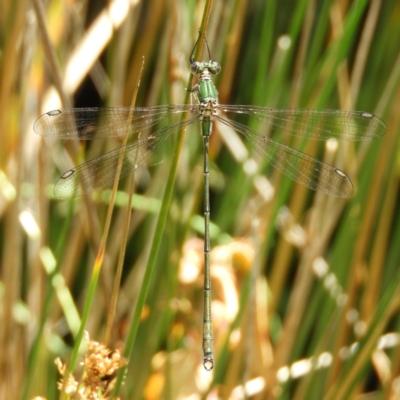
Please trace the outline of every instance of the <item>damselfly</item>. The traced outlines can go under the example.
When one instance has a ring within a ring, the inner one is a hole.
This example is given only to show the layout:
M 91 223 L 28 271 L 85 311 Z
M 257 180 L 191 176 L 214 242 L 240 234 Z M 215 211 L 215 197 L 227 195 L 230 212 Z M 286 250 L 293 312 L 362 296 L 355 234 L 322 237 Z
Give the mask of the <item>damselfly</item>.
M 191 72 L 198 76 L 198 83 L 192 88 L 191 105 L 167 105 L 143 108 L 139 107 L 83 108 L 59 109 L 48 112 L 40 117 L 34 124 L 35 132 L 45 137 L 86 140 L 100 138 L 124 136 L 128 130 L 129 134 L 140 134 L 140 139 L 132 143 L 98 157 L 65 172 L 56 183 L 54 193 L 57 198 L 68 198 L 81 195 L 84 189 L 91 192 L 110 187 L 115 179 L 119 157 L 123 156 L 120 178 L 130 171 L 148 163 L 150 156 L 157 151 L 170 136 L 196 121 L 200 122 L 204 148 L 204 258 L 205 262 L 204 283 L 203 364 L 207 370 L 213 369 L 213 333 L 211 317 L 210 240 L 209 161 L 208 157 L 209 141 L 215 119 L 229 127 L 249 140 L 259 154 L 274 167 L 293 180 L 311 189 L 334 196 L 344 198 L 351 196 L 353 189 L 351 181 L 343 171 L 270 138 L 271 134 L 275 132 L 292 135 L 303 138 L 320 140 L 357 141 L 382 137 L 386 130 L 385 124 L 377 117 L 369 112 L 354 111 L 300 109 L 277 109 L 245 105 L 223 105 L 218 103 L 218 93 L 211 78 L 220 72 L 221 66 L 211 58 L 207 42 L 205 41 L 209 56 L 209 62 L 194 61 L 194 52 L 198 44 L 198 39 L 189 58 Z M 263 128 L 262 134 L 228 117 L 238 114 L 257 119 Z M 159 129 L 147 135 L 143 134 L 162 121 L 176 114 L 188 113 L 190 117 Z

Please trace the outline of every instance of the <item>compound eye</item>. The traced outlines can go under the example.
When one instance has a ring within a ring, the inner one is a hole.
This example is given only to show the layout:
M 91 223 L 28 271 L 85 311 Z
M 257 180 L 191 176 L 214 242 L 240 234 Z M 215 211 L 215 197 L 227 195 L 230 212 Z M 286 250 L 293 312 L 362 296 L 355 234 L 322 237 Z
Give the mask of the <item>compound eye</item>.
M 215 75 L 219 73 L 221 71 L 221 67 L 218 62 L 213 62 L 209 69 L 211 73 Z
M 203 71 L 203 67 L 202 63 L 196 61 L 191 64 L 191 73 L 194 74 L 198 74 L 202 72 Z

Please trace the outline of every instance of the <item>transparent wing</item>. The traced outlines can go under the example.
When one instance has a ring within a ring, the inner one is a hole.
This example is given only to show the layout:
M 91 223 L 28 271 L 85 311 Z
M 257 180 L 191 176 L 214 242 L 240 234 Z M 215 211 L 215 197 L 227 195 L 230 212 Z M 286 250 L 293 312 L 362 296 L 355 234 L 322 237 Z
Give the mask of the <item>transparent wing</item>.
M 60 109 L 51 111 L 44 114 L 36 120 L 33 128 L 36 133 L 42 136 L 63 139 L 77 139 L 86 140 L 98 138 L 117 137 L 123 137 L 126 133 L 128 120 L 130 117 L 129 128 L 129 134 L 136 133 L 146 129 L 173 114 L 184 113 L 189 110 L 195 111 L 191 105 L 166 105 L 146 108 L 134 107 L 80 108 Z
M 198 119 L 198 114 L 186 120 L 178 122 L 162 129 L 150 135 L 125 146 L 112 151 L 94 159 L 84 163 L 64 173 L 58 180 L 54 188 L 54 195 L 58 198 L 67 198 L 76 197 L 82 195 L 84 186 L 89 192 L 111 187 L 115 179 L 119 158 L 123 153 L 123 160 L 120 174 L 120 178 L 126 176 L 129 172 L 146 164 L 151 156 L 168 138 L 172 134 Z
M 386 127 L 383 121 L 376 116 L 368 112 L 358 111 L 325 110 L 305 109 L 275 109 L 262 107 L 246 106 L 218 105 L 220 109 L 229 116 L 229 113 L 248 115 L 257 119 L 265 126 L 267 136 L 276 132 L 306 138 L 321 140 L 333 139 L 343 141 L 355 141 L 378 138 L 384 135 L 386 131 Z
M 344 172 L 330 165 L 320 161 L 310 156 L 285 145 L 271 139 L 235 121 L 219 116 L 219 120 L 247 138 L 251 142 L 258 153 L 262 156 L 274 167 L 293 180 L 313 190 L 321 192 L 338 197 L 350 197 L 353 192 L 353 187 L 351 181 Z

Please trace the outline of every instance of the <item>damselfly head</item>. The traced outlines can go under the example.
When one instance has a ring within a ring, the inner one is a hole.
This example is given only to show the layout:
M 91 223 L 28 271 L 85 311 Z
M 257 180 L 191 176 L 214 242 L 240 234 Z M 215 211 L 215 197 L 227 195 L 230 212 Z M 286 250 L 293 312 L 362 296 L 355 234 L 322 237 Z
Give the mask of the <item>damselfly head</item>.
M 207 70 L 212 74 L 215 75 L 219 73 L 221 69 L 221 66 L 216 61 L 202 62 L 196 61 L 191 64 L 191 73 L 194 74 L 200 74 Z

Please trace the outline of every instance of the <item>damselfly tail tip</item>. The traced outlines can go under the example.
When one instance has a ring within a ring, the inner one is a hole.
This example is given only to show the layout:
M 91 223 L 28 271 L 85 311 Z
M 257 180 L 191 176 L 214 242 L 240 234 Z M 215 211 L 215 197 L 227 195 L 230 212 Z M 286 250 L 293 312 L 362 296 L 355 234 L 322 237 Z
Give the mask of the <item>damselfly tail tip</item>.
M 212 357 L 205 357 L 203 361 L 203 365 L 205 369 L 205 370 L 210 371 L 213 369 L 214 365 L 214 361 Z

